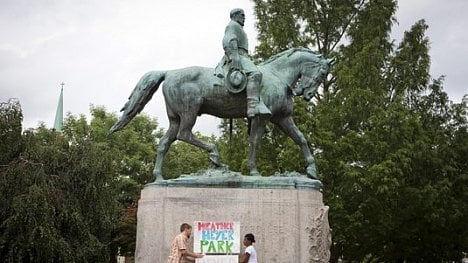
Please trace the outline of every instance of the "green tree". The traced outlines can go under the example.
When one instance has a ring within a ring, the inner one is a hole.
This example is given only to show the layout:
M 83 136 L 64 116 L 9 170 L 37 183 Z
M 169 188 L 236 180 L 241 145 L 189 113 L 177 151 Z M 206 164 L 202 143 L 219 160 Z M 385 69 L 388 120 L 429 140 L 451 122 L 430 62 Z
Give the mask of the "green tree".
M 302 45 L 319 50 L 323 55 L 338 57 L 338 63 L 314 100 L 310 102 L 296 101 L 294 118 L 300 121 L 299 126 L 313 146 L 324 188 L 325 201 L 331 207 L 330 220 L 333 230 L 332 263 L 341 260 L 350 262 L 423 261 L 437 261 L 458 260 L 467 249 L 466 226 L 461 220 L 466 214 L 466 163 L 459 157 L 466 153 L 466 104 L 452 104 L 442 89 L 443 78 L 430 81 L 429 40 L 425 37 L 426 23 L 420 20 L 406 33 L 401 43 L 396 48 L 389 36 L 396 9 L 396 1 L 390 0 L 367 1 L 332 1 L 328 0 L 298 1 L 254 1 L 260 42 L 257 51 L 259 60 L 292 46 Z M 278 155 L 270 155 L 270 161 L 280 163 L 282 158 L 294 156 L 282 142 L 274 138 L 269 140 L 278 146 Z M 454 243 L 442 241 L 449 240 L 453 237 Z
M 66 134 L 73 140 L 77 137 L 86 136 L 90 136 L 95 143 L 105 145 L 113 152 L 116 164 L 116 172 L 118 176 L 128 177 L 142 185 L 155 181 L 152 172 L 153 172 L 157 141 L 163 136 L 163 131 L 159 129 L 157 120 L 144 114 L 138 115 L 121 131 L 108 137 L 107 133 L 112 125 L 118 120 L 116 114 L 106 112 L 105 108 L 99 107 L 91 106 L 90 110 L 92 118 L 89 123 L 84 116 L 77 117 L 69 115 L 65 122 L 67 126 L 64 130 L 64 134 Z
M 125 130 L 111 138 L 107 138 L 107 131 L 117 119 L 116 115 L 107 113 L 103 107 L 91 107 L 92 120 L 88 123 L 84 115 L 77 116 L 67 115 L 62 133 L 54 132 L 41 126 L 21 134 L 21 111 L 19 103 L 2 104 L 2 124 L 0 132 L 4 138 L 15 138 L 6 149 L 21 149 L 10 156 L 0 168 L 0 192 L 2 193 L 0 223 L 0 262 L 105 262 L 114 261 L 118 248 L 123 255 L 133 254 L 136 234 L 136 216 L 137 202 L 142 185 L 153 180 L 152 169 L 155 152 L 155 144 L 163 131 L 156 131 L 157 121 L 144 115 L 138 116 Z
M 88 122 L 83 115 L 77 117 L 72 115 L 68 115 L 64 123 L 63 133 L 66 134 L 70 141 L 78 143 L 84 138 L 92 140 L 94 144 L 98 145 L 106 152 L 111 153 L 112 159 L 112 171 L 114 176 L 116 193 L 115 199 L 119 204 L 119 213 L 112 232 L 112 241 L 111 246 L 112 254 L 116 255 L 119 251 L 121 255 L 132 256 L 135 250 L 136 238 L 136 219 L 137 205 L 141 189 L 148 183 L 154 181 L 153 172 L 157 140 L 162 137 L 162 130 L 158 128 L 157 120 L 144 114 L 138 115 L 128 124 L 126 128 L 110 137 L 106 136 L 110 128 L 117 120 L 116 114 L 107 112 L 104 107 L 99 107 L 91 106 L 90 110 L 92 119 Z
M 24 147 L 19 155 L 0 169 L 0 190 L 2 194 L 0 228 L 0 261 L 5 262 L 107 262 L 110 258 L 109 244 L 111 231 L 117 216 L 117 205 L 113 180 L 111 153 L 105 151 L 88 139 L 84 139 L 79 143 L 70 143 L 65 136 L 41 126 L 34 130 L 29 130 L 23 135 Z
M 21 137 L 22 127 L 22 120 L 23 118 L 20 104 L 18 100 L 14 99 L 11 99 L 7 102 L 0 102 L 0 141 L 2 142 L 0 145 L 0 165 L 5 165 L 11 161 L 14 158 L 18 156 L 22 149 Z

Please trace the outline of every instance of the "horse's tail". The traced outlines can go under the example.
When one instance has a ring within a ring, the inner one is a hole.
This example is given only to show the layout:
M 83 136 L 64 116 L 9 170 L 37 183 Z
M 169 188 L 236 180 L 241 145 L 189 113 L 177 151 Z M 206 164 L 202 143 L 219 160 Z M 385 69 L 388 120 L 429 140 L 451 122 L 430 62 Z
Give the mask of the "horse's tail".
M 111 127 L 108 133 L 110 135 L 115 132 L 120 130 L 126 126 L 138 113 L 140 113 L 164 80 L 166 75 L 166 71 L 152 71 L 145 74 L 139 81 L 129 97 L 128 101 L 126 103 L 120 111 L 123 111 L 121 118 Z

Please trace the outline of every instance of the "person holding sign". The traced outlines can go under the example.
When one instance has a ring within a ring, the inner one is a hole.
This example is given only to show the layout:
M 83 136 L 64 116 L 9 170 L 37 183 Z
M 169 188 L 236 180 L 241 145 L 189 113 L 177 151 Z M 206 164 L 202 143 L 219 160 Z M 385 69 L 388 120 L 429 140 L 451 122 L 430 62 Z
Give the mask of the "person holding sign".
M 239 259 L 239 263 L 258 263 L 257 258 L 257 256 L 255 248 L 253 246 L 254 241 L 255 243 L 255 238 L 253 234 L 249 233 L 250 234 L 246 234 L 244 238 L 243 243 L 246 247 L 244 253 L 240 255 Z
M 167 263 L 182 263 L 185 259 L 189 257 L 196 258 L 201 258 L 205 255 L 199 253 L 195 253 L 188 251 L 187 246 L 187 242 L 191 235 L 192 231 L 192 226 L 186 223 L 183 223 L 180 228 L 180 234 L 175 237 L 171 245 L 171 248 Z

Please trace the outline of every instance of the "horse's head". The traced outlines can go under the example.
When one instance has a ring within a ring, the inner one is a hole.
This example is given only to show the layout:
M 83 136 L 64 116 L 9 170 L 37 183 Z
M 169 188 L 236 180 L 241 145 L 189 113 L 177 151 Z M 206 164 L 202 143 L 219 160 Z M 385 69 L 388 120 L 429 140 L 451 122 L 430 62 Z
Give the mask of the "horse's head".
M 328 59 L 322 58 L 316 61 L 305 62 L 301 64 L 300 74 L 300 78 L 299 82 L 293 90 L 294 95 L 302 95 L 305 100 L 311 100 L 317 91 L 320 85 L 329 73 L 331 66 L 335 63 L 335 59 Z

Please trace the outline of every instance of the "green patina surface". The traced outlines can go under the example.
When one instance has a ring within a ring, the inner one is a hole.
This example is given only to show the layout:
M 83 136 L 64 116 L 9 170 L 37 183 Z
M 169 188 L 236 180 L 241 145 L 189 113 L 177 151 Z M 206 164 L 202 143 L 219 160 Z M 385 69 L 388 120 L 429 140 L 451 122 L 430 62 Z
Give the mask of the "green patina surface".
M 238 172 L 234 172 L 226 169 L 208 169 L 194 173 L 181 175 L 179 178 L 174 179 L 157 181 L 146 185 L 146 187 L 196 187 L 231 188 L 274 189 L 296 189 L 316 191 L 322 189 L 322 185 L 321 181 L 309 178 L 305 175 L 295 172 L 275 173 L 274 175 L 266 177 L 264 176 L 245 176 Z

